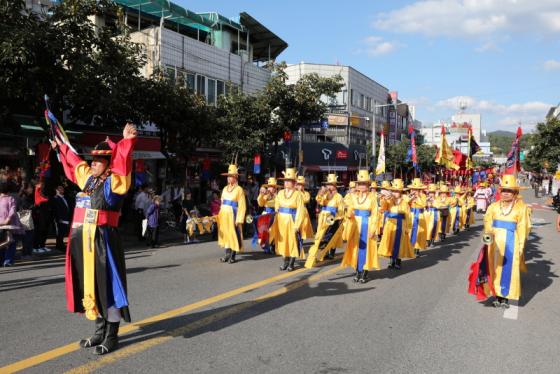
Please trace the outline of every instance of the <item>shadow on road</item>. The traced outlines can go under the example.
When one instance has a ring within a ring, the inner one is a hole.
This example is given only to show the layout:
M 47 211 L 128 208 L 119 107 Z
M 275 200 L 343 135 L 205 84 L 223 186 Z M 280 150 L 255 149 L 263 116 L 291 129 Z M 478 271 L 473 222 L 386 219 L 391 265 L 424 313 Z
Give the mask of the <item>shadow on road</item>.
M 559 276 L 551 271 L 551 267 L 555 263 L 543 257 L 545 253 L 540 249 L 541 237 L 533 231 L 530 235 L 525 246 L 525 259 L 527 267 L 527 272 L 521 273 L 522 287 L 522 293 L 519 302 L 519 306 L 524 306 L 528 304 L 535 295 L 549 287 L 553 282 L 553 278 L 557 278 Z

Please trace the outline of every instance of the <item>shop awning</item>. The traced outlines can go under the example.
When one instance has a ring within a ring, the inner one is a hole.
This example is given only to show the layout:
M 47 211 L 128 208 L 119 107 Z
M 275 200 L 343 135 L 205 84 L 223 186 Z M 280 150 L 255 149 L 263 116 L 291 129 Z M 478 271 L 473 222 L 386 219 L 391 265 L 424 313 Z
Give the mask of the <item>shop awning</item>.
M 246 12 L 242 12 L 240 15 L 240 24 L 247 28 L 252 43 L 253 51 L 253 61 L 267 61 L 270 59 L 275 59 L 288 47 L 287 43 Z
M 133 159 L 137 160 L 138 159 L 149 160 L 166 159 L 165 155 L 162 153 L 158 151 L 133 151 Z

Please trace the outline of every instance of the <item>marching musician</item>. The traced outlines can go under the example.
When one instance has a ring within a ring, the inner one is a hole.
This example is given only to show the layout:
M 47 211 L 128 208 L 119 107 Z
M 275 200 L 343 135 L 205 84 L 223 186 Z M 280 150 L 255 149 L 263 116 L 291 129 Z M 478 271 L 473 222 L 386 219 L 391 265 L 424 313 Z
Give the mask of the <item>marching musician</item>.
M 408 201 L 411 209 L 411 221 L 410 242 L 414 249 L 415 255 L 419 255 L 420 250 L 425 250 L 427 246 L 427 225 L 425 211 L 427 204 L 427 198 L 423 191 L 427 188 L 422 182 L 420 178 L 414 178 L 412 184 L 408 185 L 409 191 Z
M 353 195 L 357 192 L 356 189 L 356 185 L 355 181 L 350 181 L 349 183 L 349 187 L 344 197 L 344 205 L 345 209 L 347 209 L 350 203 L 352 196 Z M 342 239 L 345 243 L 347 241 L 349 228 L 347 220 L 344 220 L 343 224 L 344 228 L 343 229 Z
M 246 203 L 245 194 L 242 188 L 238 184 L 238 169 L 236 164 L 230 164 L 228 168 L 228 172 L 220 175 L 227 177 L 227 184 L 223 189 L 221 197 L 222 201 L 217 219 L 218 227 L 218 245 L 225 249 L 225 256 L 219 259 L 222 262 L 231 264 L 236 262 L 236 253 L 241 252 L 243 248 L 242 226 L 245 220 L 246 208 Z
M 381 241 L 379 245 L 379 255 L 390 258 L 390 263 L 389 267 L 398 270 L 401 268 L 401 258 L 414 258 L 414 252 L 409 237 L 410 228 L 409 224 L 410 220 L 410 208 L 407 201 L 403 196 L 405 189 L 402 179 L 394 179 L 389 192 L 385 193 L 381 205 L 385 212 L 385 224 Z
M 301 235 L 303 240 L 314 237 L 310 216 L 308 210 L 308 206 L 310 202 L 311 197 L 309 192 L 305 190 L 305 185 L 306 183 L 305 176 L 298 174 L 296 182 L 296 189 L 302 194 L 304 205 L 304 216 L 302 225 L 301 230 Z
M 450 197 L 450 214 L 451 228 L 454 234 L 458 234 L 460 230 L 461 230 L 463 226 L 463 222 L 461 218 L 462 214 L 463 207 L 463 190 L 461 186 L 457 185 L 454 189 L 454 196 Z
M 352 267 L 355 271 L 354 282 L 366 283 L 368 279 L 368 272 L 374 269 L 379 269 L 379 263 L 377 251 L 376 232 L 376 226 L 378 217 L 377 213 L 378 209 L 376 198 L 369 192 L 370 182 L 368 170 L 359 170 L 357 180 L 357 192 L 351 195 L 351 197 L 348 201 L 347 217 L 348 231 L 348 241 L 341 265 L 343 267 Z
M 316 202 L 322 207 L 317 220 L 317 229 L 313 246 L 309 249 L 309 255 L 305 265 L 308 268 L 312 267 L 316 260 L 322 261 L 323 254 L 327 250 L 325 257 L 332 259 L 338 247 L 342 247 L 342 230 L 344 230 L 342 223 L 345 206 L 343 198 L 337 190 L 337 175 L 333 173 L 327 175 L 327 180 L 319 191 L 316 197 Z
M 503 175 L 500 187 L 501 197 L 500 201 L 491 204 L 484 217 L 484 233 L 493 239 L 488 246 L 488 260 L 491 277 L 497 298 L 492 304 L 496 307 L 509 308 L 509 299 L 518 300 L 521 294 L 521 285 L 520 272 L 526 270 L 523 256 L 525 243 L 530 230 L 530 213 L 528 207 L 519 197 L 519 192 L 523 187 L 518 186 L 514 175 Z
M 382 236 L 384 225 L 386 221 L 386 212 L 385 207 L 389 205 L 383 204 L 383 200 L 387 198 L 392 196 L 390 192 L 391 185 L 389 181 L 385 180 L 381 182 L 380 192 L 378 196 L 378 204 L 379 208 L 378 212 L 378 216 L 377 233 L 379 241 Z
M 451 200 L 448 186 L 443 183 L 440 187 L 439 192 L 434 205 L 438 210 L 439 216 L 439 220 L 438 233 L 441 241 L 445 241 L 446 236 L 450 229 L 450 216 L 449 218 Z
M 303 221 L 305 208 L 302 193 L 295 189 L 295 183 L 297 179 L 296 168 L 287 168 L 283 173 L 283 178 L 279 178 L 284 181 L 284 189 L 279 192 L 276 198 L 275 210 L 277 214 L 275 218 L 277 227 L 276 248 L 276 254 L 281 255 L 284 259 L 283 264 L 279 267 L 282 271 L 287 270 L 292 272 L 295 268 L 295 262 L 298 257 L 304 258 L 303 245 L 300 231 Z
M 427 232 L 427 245 L 431 246 L 438 240 L 439 236 L 439 230 L 438 223 L 439 225 L 440 216 L 439 211 L 436 205 L 437 184 L 431 183 L 427 187 L 426 210 Z
M 474 197 L 472 196 L 473 192 L 472 187 L 467 187 L 464 194 L 462 198 L 462 223 L 464 228 L 468 230 L 470 227 L 470 225 L 475 223 L 474 209 L 476 205 Z
M 275 177 L 269 177 L 267 183 L 261 186 L 257 199 L 257 203 L 259 207 L 263 208 L 263 214 L 273 214 L 275 211 L 275 202 L 278 191 L 279 186 Z M 269 221 L 268 230 L 268 238 L 267 243 L 261 243 L 266 253 L 273 254 L 275 253 L 274 240 L 276 233 L 276 226 L 274 223 L 274 215 L 272 215 Z

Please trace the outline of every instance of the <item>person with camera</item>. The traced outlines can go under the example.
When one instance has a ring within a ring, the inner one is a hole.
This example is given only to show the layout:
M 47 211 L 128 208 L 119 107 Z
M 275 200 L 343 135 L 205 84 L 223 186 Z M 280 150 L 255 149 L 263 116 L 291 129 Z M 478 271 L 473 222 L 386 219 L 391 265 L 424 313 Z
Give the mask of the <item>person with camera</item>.
M 484 217 L 484 240 L 488 245 L 488 265 L 496 297 L 493 303 L 495 307 L 509 308 L 509 300 L 519 300 L 521 293 L 521 281 L 520 272 L 526 270 L 524 259 L 524 246 L 530 230 L 530 213 L 528 207 L 519 197 L 519 191 L 524 188 L 518 185 L 514 175 L 504 175 L 500 186 L 501 200 L 490 205 Z

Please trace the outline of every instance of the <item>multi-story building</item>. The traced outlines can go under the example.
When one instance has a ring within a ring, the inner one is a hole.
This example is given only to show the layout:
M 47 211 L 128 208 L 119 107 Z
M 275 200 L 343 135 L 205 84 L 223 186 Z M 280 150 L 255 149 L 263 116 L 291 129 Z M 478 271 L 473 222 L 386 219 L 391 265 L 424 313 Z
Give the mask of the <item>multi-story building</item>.
M 460 150 L 464 154 L 468 154 L 468 129 L 472 126 L 472 122 L 464 122 L 460 123 L 454 122 L 449 123 L 435 123 L 429 126 L 422 127 L 420 131 L 425 144 L 439 146 L 441 141 L 442 127 L 444 128 L 447 142 L 452 148 Z M 481 149 L 480 157 L 492 155 L 490 142 L 488 140 L 485 132 L 478 127 L 478 139 L 476 139 L 474 125 L 473 128 L 473 137 Z
M 556 119 L 560 119 L 560 104 L 556 106 L 550 108 L 546 116 L 545 117 L 546 120 Z

